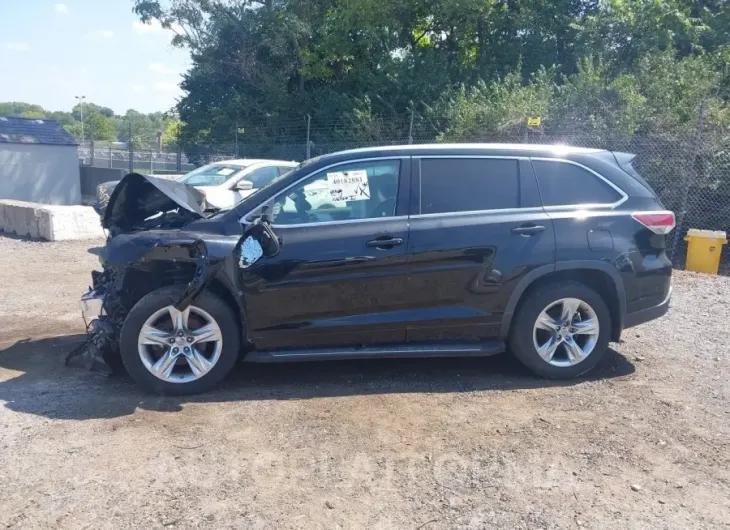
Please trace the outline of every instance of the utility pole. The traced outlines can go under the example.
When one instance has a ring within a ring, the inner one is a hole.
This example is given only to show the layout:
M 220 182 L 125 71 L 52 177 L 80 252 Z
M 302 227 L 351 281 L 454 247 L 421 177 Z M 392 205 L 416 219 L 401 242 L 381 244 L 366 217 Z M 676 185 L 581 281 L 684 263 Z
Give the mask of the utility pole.
M 412 107 L 409 109 L 410 113 L 410 120 L 409 131 L 408 142 L 409 144 L 413 144 L 413 130 L 414 112 Z
M 238 132 L 239 126 L 238 121 L 236 121 L 235 126 L 235 155 L 237 159 L 239 155 L 238 138 Z
M 75 96 L 75 97 L 79 102 L 80 106 L 81 128 L 81 141 L 82 147 L 84 144 L 84 124 L 83 109 L 84 101 L 87 97 L 85 95 L 81 95 L 79 96 Z
M 180 172 L 182 169 L 181 165 L 182 163 L 182 157 L 181 134 L 181 126 L 179 121 L 177 124 L 177 135 L 176 143 L 177 147 L 176 166 L 176 171 Z
M 311 158 L 311 152 L 310 135 L 311 121 L 311 117 L 308 113 L 307 116 L 307 123 L 306 146 L 306 158 L 307 160 Z
M 134 154 L 133 149 L 133 142 L 132 131 L 133 133 L 131 116 L 130 115 L 128 120 L 129 130 L 129 139 L 128 143 L 129 153 L 129 171 L 130 173 L 134 171 L 134 163 L 133 158 Z

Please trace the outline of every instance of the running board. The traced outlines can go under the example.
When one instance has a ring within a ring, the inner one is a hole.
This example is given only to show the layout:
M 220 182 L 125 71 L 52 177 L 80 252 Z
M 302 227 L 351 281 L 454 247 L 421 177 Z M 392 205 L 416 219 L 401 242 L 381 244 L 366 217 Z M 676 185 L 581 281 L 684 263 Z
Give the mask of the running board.
M 380 358 L 439 357 L 489 356 L 505 352 L 505 342 L 498 340 L 491 340 L 479 343 L 427 344 L 416 344 L 372 347 L 350 348 L 310 348 L 264 351 L 255 351 L 248 353 L 243 360 L 247 362 L 266 363 L 304 361 Z

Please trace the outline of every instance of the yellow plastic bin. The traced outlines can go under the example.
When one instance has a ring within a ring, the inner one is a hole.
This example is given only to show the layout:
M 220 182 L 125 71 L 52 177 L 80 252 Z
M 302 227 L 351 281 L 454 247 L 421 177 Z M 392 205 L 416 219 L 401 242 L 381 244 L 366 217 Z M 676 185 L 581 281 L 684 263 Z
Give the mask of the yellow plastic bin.
M 686 270 L 711 274 L 717 274 L 718 272 L 722 251 L 722 247 L 727 244 L 726 233 L 722 231 L 701 230 L 697 229 L 689 229 L 685 240 L 688 244 L 686 263 Z

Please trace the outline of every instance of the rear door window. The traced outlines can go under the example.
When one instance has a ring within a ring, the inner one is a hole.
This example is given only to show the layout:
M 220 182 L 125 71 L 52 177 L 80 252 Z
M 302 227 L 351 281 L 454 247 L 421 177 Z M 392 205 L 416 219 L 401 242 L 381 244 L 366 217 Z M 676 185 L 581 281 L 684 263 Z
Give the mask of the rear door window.
M 544 206 L 568 206 L 588 204 L 612 204 L 620 200 L 621 196 L 614 188 L 597 176 L 584 168 L 574 164 L 558 161 L 532 160 L 536 175 L 540 192 Z
M 422 158 L 421 163 L 421 214 L 427 214 L 506 209 L 519 207 L 519 184 L 518 161 L 513 159 L 467 158 Z

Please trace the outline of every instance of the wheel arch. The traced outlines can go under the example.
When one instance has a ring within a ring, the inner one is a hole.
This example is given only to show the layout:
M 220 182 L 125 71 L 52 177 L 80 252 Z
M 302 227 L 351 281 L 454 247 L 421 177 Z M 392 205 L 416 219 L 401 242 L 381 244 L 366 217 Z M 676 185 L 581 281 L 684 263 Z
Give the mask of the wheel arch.
M 146 261 L 142 267 L 138 264 L 130 266 L 125 275 L 122 285 L 123 291 L 127 297 L 127 303 L 130 308 L 145 295 L 160 287 L 175 285 L 185 287 L 192 282 L 196 274 L 197 267 L 195 261 L 167 260 Z M 247 345 L 249 342 L 246 335 L 246 322 L 244 308 L 230 279 L 225 272 L 225 266 L 206 282 L 203 289 L 213 293 L 219 297 L 234 311 L 239 327 L 242 344 Z
M 626 312 L 626 294 L 623 280 L 615 267 L 605 262 L 590 260 L 579 260 L 567 262 L 558 262 L 554 265 L 547 265 L 533 270 L 520 280 L 511 295 L 502 317 L 499 338 L 504 340 L 508 337 L 513 318 L 517 311 L 520 304 L 531 291 L 545 284 L 567 279 L 581 282 L 592 288 L 602 295 L 608 305 L 612 320 L 611 341 L 619 341 L 623 325 L 624 316 Z

